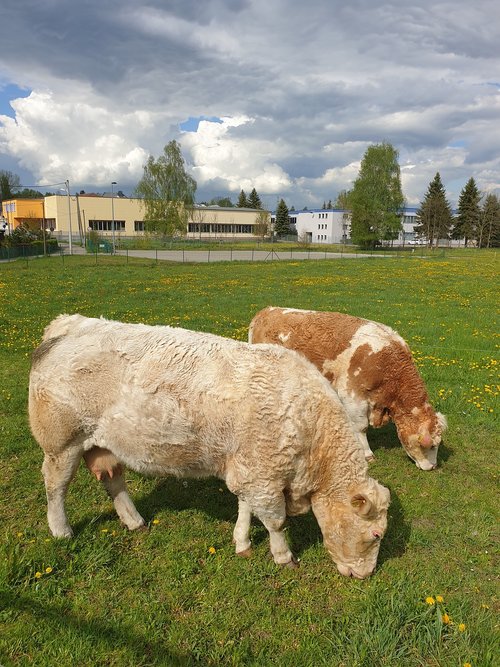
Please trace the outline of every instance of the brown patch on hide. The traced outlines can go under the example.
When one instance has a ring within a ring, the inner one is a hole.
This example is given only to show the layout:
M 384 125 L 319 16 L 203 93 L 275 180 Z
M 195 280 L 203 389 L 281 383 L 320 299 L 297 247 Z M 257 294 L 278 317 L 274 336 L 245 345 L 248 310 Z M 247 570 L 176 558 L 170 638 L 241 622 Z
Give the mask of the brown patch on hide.
M 252 343 L 274 343 L 301 353 L 321 371 L 326 360 L 335 360 L 349 345 L 354 334 L 362 325 L 366 324 L 366 320 L 341 313 L 313 311 L 295 311 L 283 312 L 287 309 L 273 308 L 266 308 L 256 314 L 250 325 L 251 329 Z M 331 383 L 335 378 L 328 371 L 325 375 Z
M 58 336 L 53 338 L 50 338 L 42 342 L 32 353 L 32 368 L 36 367 L 41 361 L 51 350 L 59 341 L 63 337 Z
M 371 346 L 367 343 L 358 346 L 351 358 L 349 367 L 347 371 L 348 379 L 348 389 L 357 395 L 365 397 L 369 393 L 371 394 L 376 388 L 380 387 L 384 376 L 384 364 L 387 355 L 384 347 L 380 352 L 373 353 Z

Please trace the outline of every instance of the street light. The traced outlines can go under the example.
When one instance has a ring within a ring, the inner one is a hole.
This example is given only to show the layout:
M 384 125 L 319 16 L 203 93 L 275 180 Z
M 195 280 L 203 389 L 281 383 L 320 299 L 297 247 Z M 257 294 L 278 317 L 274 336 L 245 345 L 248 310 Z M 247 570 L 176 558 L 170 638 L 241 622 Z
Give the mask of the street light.
M 111 205 L 112 203 L 112 254 L 115 254 L 115 228 L 114 207 L 114 186 L 118 183 L 113 181 L 111 184 L 112 200 Z

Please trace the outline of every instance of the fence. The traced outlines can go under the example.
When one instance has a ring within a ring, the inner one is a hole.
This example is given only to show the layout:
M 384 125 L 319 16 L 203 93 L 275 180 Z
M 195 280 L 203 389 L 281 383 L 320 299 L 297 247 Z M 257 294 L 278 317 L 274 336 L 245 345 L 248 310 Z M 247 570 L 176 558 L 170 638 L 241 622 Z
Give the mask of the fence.
M 43 242 L 39 241 L 27 244 L 20 244 L 15 246 L 3 245 L 0 246 L 0 260 L 7 260 L 7 261 L 19 258 L 23 258 L 34 257 L 42 255 L 56 254 L 61 252 L 57 242 L 46 242 L 45 247 Z

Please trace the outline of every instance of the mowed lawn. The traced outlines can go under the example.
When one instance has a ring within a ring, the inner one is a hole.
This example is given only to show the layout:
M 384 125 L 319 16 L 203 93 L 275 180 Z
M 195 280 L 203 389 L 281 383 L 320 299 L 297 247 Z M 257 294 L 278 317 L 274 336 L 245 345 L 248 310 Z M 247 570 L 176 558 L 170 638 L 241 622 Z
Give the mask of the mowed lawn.
M 498 334 L 499 252 L 473 251 L 434 258 L 380 259 L 179 265 L 114 257 L 57 257 L 0 264 L 0 664 L 53 666 L 248 665 L 363 667 L 391 666 L 492 667 L 500 664 L 498 621 L 498 451 L 499 339 Z M 289 519 L 288 538 L 301 563 L 298 570 L 279 569 L 270 558 L 267 533 L 259 522 L 252 523 L 253 556 L 249 559 L 235 557 L 231 536 L 237 512 L 236 500 L 220 480 L 147 479 L 128 471 L 129 489 L 150 530 L 131 533 L 121 526 L 103 489 L 82 465 L 69 491 L 66 508 L 76 536 L 68 541 L 51 539 L 46 522 L 45 493 L 41 474 L 42 452 L 30 434 L 27 418 L 27 389 L 31 354 L 48 322 L 62 312 L 185 327 L 246 340 L 248 323 L 257 310 L 269 304 L 321 310 L 337 310 L 381 321 L 397 329 L 410 345 L 435 407 L 447 415 L 449 424 L 436 472 L 422 472 L 408 459 L 398 442 L 392 425 L 368 433 L 376 458 L 370 473 L 392 491 L 388 531 L 382 543 L 377 571 L 369 580 L 343 579 L 329 558 L 313 514 Z

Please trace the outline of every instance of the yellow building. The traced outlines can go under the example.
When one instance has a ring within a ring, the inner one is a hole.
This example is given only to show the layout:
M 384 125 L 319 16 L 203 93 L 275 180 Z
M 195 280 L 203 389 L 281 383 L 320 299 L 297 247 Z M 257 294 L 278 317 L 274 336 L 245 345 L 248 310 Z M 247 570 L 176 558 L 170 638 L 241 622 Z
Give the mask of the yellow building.
M 54 195 L 45 197 L 45 216 L 47 229 L 54 229 L 54 236 L 66 238 L 71 230 L 73 240 L 83 238 L 89 230 L 95 230 L 102 236 L 109 237 L 113 236 L 113 220 L 116 241 L 119 242 L 120 237 L 132 237 L 144 234 L 144 215 L 145 211 L 143 201 L 139 199 L 83 194 L 69 196 L 63 195 Z M 261 215 L 266 212 L 256 209 L 196 205 L 191 213 L 186 232 L 186 238 L 216 239 L 242 239 L 255 236 L 259 230 Z
M 18 198 L 2 201 L 2 214 L 8 225 L 9 232 L 13 231 L 21 224 L 33 230 L 38 230 L 43 229 L 44 211 L 44 198 L 34 199 L 19 199 Z

